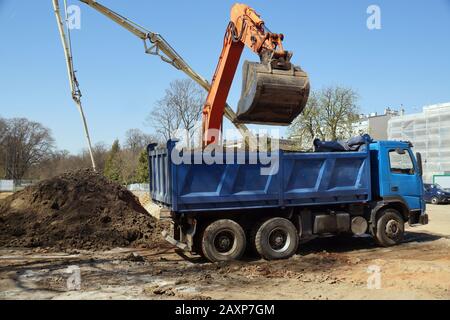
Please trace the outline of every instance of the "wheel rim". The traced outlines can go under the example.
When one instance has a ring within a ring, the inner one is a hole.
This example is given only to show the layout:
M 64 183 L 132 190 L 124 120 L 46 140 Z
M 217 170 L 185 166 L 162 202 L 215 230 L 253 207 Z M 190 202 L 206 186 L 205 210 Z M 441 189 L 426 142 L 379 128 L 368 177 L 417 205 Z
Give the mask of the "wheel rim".
M 438 202 L 437 198 L 432 198 L 432 204 L 437 204 Z
M 386 226 L 385 230 L 387 237 L 393 240 L 396 240 L 400 238 L 402 232 L 400 223 L 396 220 L 389 220 Z
M 270 232 L 269 237 L 269 245 L 272 250 L 276 252 L 282 252 L 286 251 L 289 247 L 291 243 L 291 238 L 288 232 L 287 233 L 284 229 L 278 228 L 276 228 Z
M 222 230 L 215 235 L 214 242 L 214 246 L 217 251 L 218 252 L 222 254 L 226 254 L 232 251 L 235 245 L 235 237 L 233 232 L 229 230 Z

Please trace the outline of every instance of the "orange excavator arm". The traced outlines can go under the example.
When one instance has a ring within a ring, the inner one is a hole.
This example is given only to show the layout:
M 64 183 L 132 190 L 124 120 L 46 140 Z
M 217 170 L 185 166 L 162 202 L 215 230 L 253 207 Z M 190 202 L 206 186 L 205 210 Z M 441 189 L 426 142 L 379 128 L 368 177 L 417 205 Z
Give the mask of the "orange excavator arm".
M 231 20 L 226 31 L 223 48 L 211 85 L 203 110 L 203 145 L 206 146 L 213 143 L 218 143 L 221 134 L 224 110 L 226 101 L 242 54 L 245 45 L 260 56 L 260 64 L 266 67 L 272 78 L 278 76 L 283 72 L 287 72 L 290 78 L 295 77 L 295 72 L 301 70 L 297 67 L 295 68 L 290 64 L 291 53 L 284 50 L 282 43 L 284 38 L 283 34 L 278 34 L 272 33 L 266 29 L 264 21 L 260 17 L 255 10 L 244 4 L 236 4 L 232 7 L 231 14 Z M 301 111 L 306 103 L 305 98 L 305 92 L 309 93 L 309 84 L 306 74 L 302 73 L 303 78 L 302 91 L 297 91 L 298 94 L 302 96 L 302 102 L 292 109 Z M 286 78 L 280 81 L 276 85 L 282 89 L 286 89 Z M 281 70 L 278 74 L 274 74 L 273 69 Z M 258 123 L 271 122 L 264 120 L 257 120 Z M 290 119 L 282 122 L 288 122 L 294 120 Z M 292 83 L 288 84 L 293 88 Z M 296 117 L 299 112 L 295 112 Z M 264 109 L 268 106 L 262 106 Z M 292 118 L 292 114 L 288 116 Z

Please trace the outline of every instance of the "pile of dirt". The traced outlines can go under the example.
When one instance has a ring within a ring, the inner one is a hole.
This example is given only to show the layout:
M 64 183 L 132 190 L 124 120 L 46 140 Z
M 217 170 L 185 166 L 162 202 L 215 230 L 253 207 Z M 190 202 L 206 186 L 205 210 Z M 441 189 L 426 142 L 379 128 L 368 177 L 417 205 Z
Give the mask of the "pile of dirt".
M 60 249 L 104 249 L 131 246 L 154 247 L 160 240 L 160 231 L 155 219 L 141 206 L 137 198 L 125 188 L 110 181 L 103 176 L 90 170 L 79 170 L 64 174 L 29 187 L 5 199 L 0 202 L 0 246 L 9 247 L 50 247 Z

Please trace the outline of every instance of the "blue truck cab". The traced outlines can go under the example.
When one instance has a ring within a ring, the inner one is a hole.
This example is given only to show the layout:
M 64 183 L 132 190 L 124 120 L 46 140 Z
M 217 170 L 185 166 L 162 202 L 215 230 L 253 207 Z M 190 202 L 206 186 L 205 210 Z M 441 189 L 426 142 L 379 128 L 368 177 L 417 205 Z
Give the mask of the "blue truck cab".
M 426 207 L 423 197 L 423 186 L 421 157 L 418 153 L 416 158 L 411 150 L 412 146 L 409 142 L 383 141 L 370 144 L 370 149 L 372 164 L 371 168 L 373 193 L 374 198 L 381 204 L 390 202 L 401 203 L 403 210 L 409 211 L 413 221 L 425 213 Z
M 368 141 L 356 151 L 334 152 L 290 152 L 279 150 L 267 153 L 273 162 L 264 161 L 255 153 L 230 149 L 214 153 L 214 162 L 203 159 L 203 151 L 189 152 L 177 149 L 175 141 L 169 141 L 165 147 L 159 149 L 155 143 L 148 146 L 151 197 L 154 203 L 170 212 L 172 227 L 163 233 L 167 241 L 184 250 L 201 255 L 211 261 L 223 261 L 239 259 L 250 246 L 266 260 L 289 258 L 296 253 L 299 244 L 318 237 L 343 234 L 356 235 L 370 234 L 380 246 L 391 246 L 402 242 L 405 230 L 405 223 L 412 225 L 429 223 L 423 199 L 422 163 L 420 154 L 413 155 L 411 143 L 395 141 Z

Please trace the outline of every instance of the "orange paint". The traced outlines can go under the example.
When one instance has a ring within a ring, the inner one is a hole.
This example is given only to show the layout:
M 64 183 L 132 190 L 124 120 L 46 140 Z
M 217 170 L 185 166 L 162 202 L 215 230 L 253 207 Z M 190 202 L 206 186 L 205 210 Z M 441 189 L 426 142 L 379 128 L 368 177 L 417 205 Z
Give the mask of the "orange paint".
M 222 129 L 223 115 L 226 102 L 243 50 L 244 45 L 248 47 L 254 52 L 260 55 L 263 50 L 268 50 L 276 57 L 287 56 L 282 45 L 283 36 L 279 34 L 274 34 L 266 32 L 264 28 L 264 22 L 255 11 L 255 10 L 244 4 L 235 4 L 231 10 L 231 23 L 227 30 L 224 41 L 224 45 L 211 85 L 203 111 L 203 146 L 219 142 L 212 136 L 212 131 L 217 132 Z M 233 38 L 233 31 L 235 31 L 234 36 L 238 38 Z

